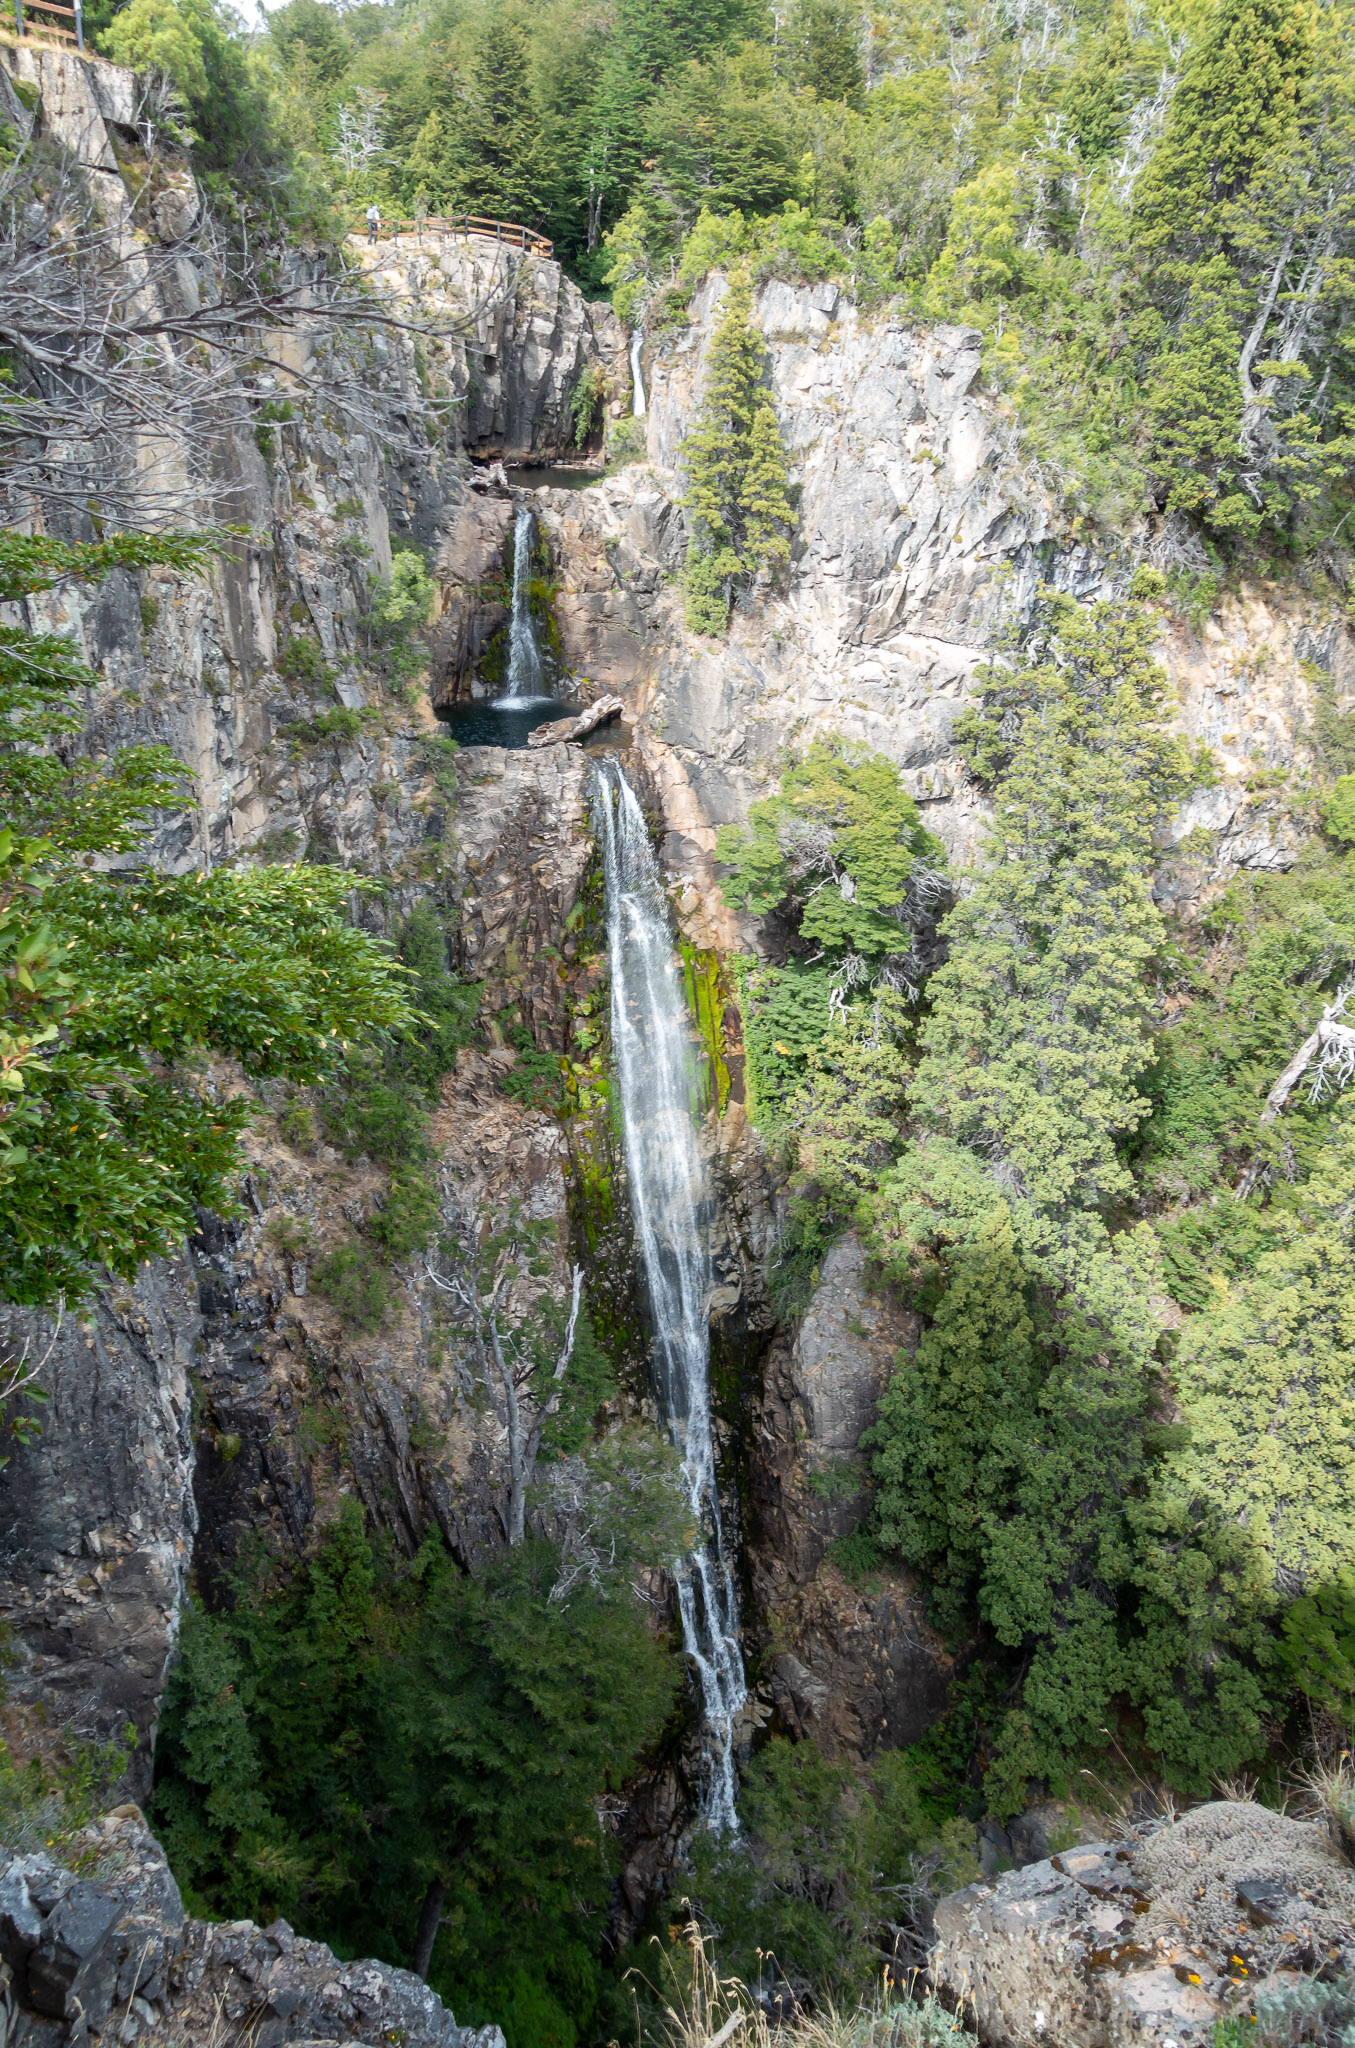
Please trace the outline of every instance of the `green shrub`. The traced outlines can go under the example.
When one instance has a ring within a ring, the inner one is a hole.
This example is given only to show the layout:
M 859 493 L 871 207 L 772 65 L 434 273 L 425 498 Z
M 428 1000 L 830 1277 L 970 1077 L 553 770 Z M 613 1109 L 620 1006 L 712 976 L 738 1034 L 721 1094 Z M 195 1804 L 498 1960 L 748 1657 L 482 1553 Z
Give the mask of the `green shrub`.
M 271 1220 L 265 1233 L 268 1240 L 283 1257 L 294 1260 L 304 1258 L 316 1249 L 316 1238 L 313 1228 L 305 1218 L 284 1214 Z
M 366 727 L 376 720 L 377 714 L 367 707 L 361 710 L 338 707 L 310 719 L 294 721 L 279 727 L 281 735 L 303 745 L 317 745 L 332 741 L 341 743 L 351 742 L 360 736 Z
M 92 1823 L 107 1806 L 109 1795 L 137 1750 L 138 1734 L 134 1724 L 125 1724 L 119 1741 L 91 1742 L 64 1730 L 55 1745 L 44 1745 L 45 1752 L 20 1763 L 4 1738 L 0 1737 L 0 1845 L 17 1854 L 55 1851 L 59 1859 L 67 1839 Z
M 1355 774 L 1346 774 L 1338 779 L 1330 796 L 1325 799 L 1322 808 L 1323 828 L 1329 838 L 1342 848 L 1355 847 Z
M 779 1972 L 795 1985 L 811 1987 L 815 2000 L 849 2004 L 869 1995 L 879 1979 L 880 1950 L 893 1948 L 893 1927 L 909 1919 L 908 1892 L 919 1880 L 936 1895 L 978 1877 L 973 1824 L 950 1817 L 938 1824 L 925 1811 L 918 1768 L 907 1752 L 878 1753 L 865 1773 L 824 1757 L 815 1744 L 774 1738 L 745 1772 L 740 1808 L 743 1836 L 717 1843 L 699 1832 L 692 1846 L 691 1895 L 703 1922 L 715 1929 L 720 1967 L 750 1983 L 759 1981 L 760 1959 L 773 1954 Z M 914 1928 L 925 1947 L 925 1925 Z
M 1292 1602 L 1283 1619 L 1280 1658 L 1301 1692 L 1318 1707 L 1332 1714 L 1355 1734 L 1355 1570 L 1348 1569 Z
M 517 1051 L 515 1066 L 503 1077 L 501 1084 L 504 1093 L 524 1106 L 551 1111 L 560 1098 L 562 1085 L 561 1058 L 556 1053 L 539 1051 L 529 1033 L 524 1027 L 516 1027 L 509 1036 Z
M 416 1168 L 397 1169 L 392 1175 L 382 1206 L 367 1226 L 368 1234 L 393 1259 L 402 1260 L 427 1247 L 435 1234 L 439 1217 L 439 1200 L 436 1187 L 426 1174 Z
M 330 1300 L 345 1322 L 364 1332 L 371 1332 L 383 1326 L 390 1314 L 392 1297 L 389 1281 L 381 1263 L 364 1244 L 355 1241 L 335 1247 L 315 1264 L 311 1276 L 312 1287 Z
M 319 640 L 309 634 L 290 639 L 279 657 L 277 665 L 279 673 L 290 680 L 309 683 L 319 686 L 332 682 L 333 672 L 326 661 Z

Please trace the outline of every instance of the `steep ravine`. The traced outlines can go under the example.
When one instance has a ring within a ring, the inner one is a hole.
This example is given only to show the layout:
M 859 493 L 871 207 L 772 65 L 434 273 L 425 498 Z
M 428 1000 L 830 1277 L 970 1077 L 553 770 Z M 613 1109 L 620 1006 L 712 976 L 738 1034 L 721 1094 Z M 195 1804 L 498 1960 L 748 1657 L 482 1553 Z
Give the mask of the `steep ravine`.
M 515 1100 L 501 1085 L 521 1054 L 511 1035 L 585 1066 L 605 981 L 584 753 L 574 748 L 440 755 L 434 708 L 483 690 L 480 655 L 504 622 L 503 583 L 519 490 L 482 464 L 567 453 L 576 379 L 600 362 L 613 420 L 630 411 L 626 334 L 547 261 L 382 245 L 366 260 L 389 289 L 427 304 L 488 304 L 443 366 L 458 400 L 443 440 L 417 462 L 307 417 L 230 448 L 231 520 L 253 531 L 200 579 L 155 570 L 33 608 L 81 645 L 105 685 L 90 709 L 91 746 L 163 739 L 191 773 L 194 805 L 162 820 L 146 858 L 168 867 L 309 853 L 381 881 L 357 914 L 386 932 L 424 900 L 446 920 L 452 968 L 481 983 L 479 1044 L 462 1055 L 431 1121 L 443 1215 L 453 1223 L 518 1201 L 556 1228 L 556 1278 L 580 1246 L 626 1350 L 623 1407 L 645 1402 L 622 1165 L 598 1105 L 563 1119 Z M 788 587 L 736 613 L 727 644 L 687 635 L 675 583 L 684 545 L 677 462 L 721 285 L 713 278 L 694 298 L 690 326 L 644 343 L 646 454 L 583 491 L 535 491 L 564 666 L 591 692 L 623 695 L 625 767 L 649 808 L 676 917 L 691 944 L 725 955 L 755 941 L 721 896 L 713 863 L 716 828 L 743 818 L 782 749 L 829 729 L 862 737 L 900 763 L 928 821 L 961 861 L 974 852 L 980 811 L 950 748 L 950 727 L 975 666 L 1041 580 L 1084 594 L 1119 586 L 1136 557 L 1171 559 L 1176 537 L 1147 523 L 1104 551 L 1071 527 L 1023 464 L 1008 412 L 982 385 L 977 335 L 862 318 L 833 286 L 767 285 L 757 305 L 798 493 L 799 523 Z M 382 1329 L 356 1333 L 309 1284 L 313 1259 L 373 1212 L 384 1177 L 286 1122 L 287 1098 L 264 1089 L 249 1139 L 239 1218 L 204 1217 L 197 1240 L 63 1326 L 52 1356 L 43 1438 L 0 1471 L 0 1606 L 11 1634 L 10 1697 L 101 1739 L 132 1723 L 139 1741 L 124 1790 L 145 1800 L 164 1675 L 189 1574 L 209 1597 L 255 1537 L 298 1555 L 346 1493 L 410 1555 L 431 1528 L 468 1565 L 496 1541 L 502 1482 L 493 1425 L 438 1367 L 433 1290 L 410 1261 Z M 943 1711 L 951 1664 L 905 1580 L 858 1592 L 825 1555 L 858 1511 L 812 1490 L 815 1470 L 851 1457 L 910 1318 L 868 1284 L 860 1247 L 849 1238 L 830 1255 L 799 1327 L 778 1328 L 765 1288 L 783 1191 L 745 1112 L 729 1013 L 730 1099 L 700 1134 L 718 1205 L 712 1314 L 720 1446 L 744 1514 L 745 1649 L 754 1689 L 740 1741 L 769 1723 L 852 1760 L 916 1739 Z M 1188 907 L 1231 871 L 1291 861 L 1289 828 L 1257 772 L 1302 768 L 1318 689 L 1355 701 L 1355 664 L 1337 590 L 1250 587 L 1227 599 L 1199 632 L 1178 620 L 1163 647 L 1187 730 L 1215 746 L 1225 778 L 1189 805 L 1163 858 L 1160 893 Z M 251 1984 L 279 1983 L 259 2043 L 320 2036 L 325 1965 L 276 1941 L 195 1931 L 178 1974 L 131 1983 L 150 2016 L 206 2011 L 214 1984 L 250 2012 Z M 4 48 L 0 60 L 39 93 L 42 129 L 119 188 L 114 142 L 135 111 L 129 74 L 62 53 Z M 426 693 L 383 695 L 364 623 L 369 572 L 390 567 L 392 534 L 427 548 L 438 587 Z M 639 1928 L 693 1804 L 690 1752 L 643 1775 L 615 1823 L 626 1852 L 617 1924 Z M 323 2007 L 350 2040 L 456 2041 L 450 2021 L 392 2007 L 380 1974 Z M 393 419 L 420 370 L 398 334 L 373 367 Z M 305 728 L 333 704 L 373 715 L 356 733 L 307 740 Z M 284 1216 L 305 1224 L 311 1250 L 286 1253 L 274 1225 Z M 150 1847 L 128 1840 L 162 1899 L 167 1881 Z

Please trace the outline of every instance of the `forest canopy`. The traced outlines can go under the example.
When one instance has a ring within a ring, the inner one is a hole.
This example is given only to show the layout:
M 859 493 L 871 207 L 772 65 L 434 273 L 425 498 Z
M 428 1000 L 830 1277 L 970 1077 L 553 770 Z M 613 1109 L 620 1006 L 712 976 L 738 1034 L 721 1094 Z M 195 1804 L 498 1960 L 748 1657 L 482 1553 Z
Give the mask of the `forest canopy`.
M 909 317 L 970 323 L 985 335 L 985 377 L 1014 409 L 1025 472 L 1104 525 L 1151 505 L 1203 530 L 1210 548 L 1321 542 L 1344 515 L 1352 463 L 1351 301 L 1355 180 L 1355 38 L 1347 0 L 1188 0 L 1152 17 L 1121 3 L 893 0 L 863 16 L 840 0 L 797 0 L 785 11 L 747 0 L 611 0 L 599 7 L 559 0 L 528 11 L 515 0 L 452 0 L 346 7 L 286 0 L 247 47 L 214 0 L 131 0 L 99 29 L 111 55 L 166 70 L 181 93 L 212 176 L 314 222 L 322 197 L 411 214 L 466 210 L 542 230 L 588 293 L 610 291 L 627 321 L 670 326 L 707 270 L 747 262 L 757 276 L 838 277 L 866 308 L 897 294 Z M 1207 554 L 1183 540 L 1180 566 L 1208 569 Z

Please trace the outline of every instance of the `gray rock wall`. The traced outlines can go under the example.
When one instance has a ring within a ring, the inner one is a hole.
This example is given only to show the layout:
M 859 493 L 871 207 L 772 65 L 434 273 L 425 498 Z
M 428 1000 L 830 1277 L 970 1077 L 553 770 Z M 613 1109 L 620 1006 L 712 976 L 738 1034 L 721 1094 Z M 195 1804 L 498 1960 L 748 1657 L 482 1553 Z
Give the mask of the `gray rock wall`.
M 181 1257 L 144 1267 L 132 1286 L 112 1286 L 83 1314 L 53 1319 L 0 1310 L 0 1345 L 48 1359 L 40 1380 L 50 1399 L 36 1410 L 43 1433 L 36 1442 L 14 1447 L 0 1474 L 0 1608 L 9 1629 L 7 1692 L 22 1703 L 44 1702 L 47 1715 L 88 1739 L 119 1742 L 129 1724 L 135 1734 L 128 1783 L 143 1794 L 149 1789 L 153 1733 L 196 1529 L 190 1377 L 199 1330 L 197 1294 L 188 1261 Z

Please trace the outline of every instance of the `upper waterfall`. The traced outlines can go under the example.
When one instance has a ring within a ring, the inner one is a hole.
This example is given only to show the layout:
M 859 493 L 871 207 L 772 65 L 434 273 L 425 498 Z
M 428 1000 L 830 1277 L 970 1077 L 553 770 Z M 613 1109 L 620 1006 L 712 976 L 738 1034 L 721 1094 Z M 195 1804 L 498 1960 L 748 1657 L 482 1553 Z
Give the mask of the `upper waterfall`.
M 530 565 L 533 531 L 533 515 L 528 507 L 519 505 L 514 524 L 512 598 L 509 634 L 509 658 L 506 687 L 498 702 L 503 707 L 527 706 L 550 698 L 541 651 L 537 643 L 530 605 Z
M 642 417 L 646 414 L 647 405 L 641 356 L 643 339 L 642 331 L 638 328 L 632 333 L 630 349 L 630 360 L 633 384 L 633 416 Z
M 708 1313 L 712 1278 L 703 1221 L 710 1202 L 696 1143 L 697 1096 L 683 1001 L 662 888 L 641 808 L 617 761 L 599 763 L 594 801 L 604 856 L 611 983 L 611 1026 L 619 1081 L 630 1197 L 652 1314 L 652 1352 L 658 1397 L 682 1461 L 683 1480 L 698 1535 L 695 1551 L 680 1573 L 678 1590 L 684 1645 L 696 1668 L 705 1716 L 700 1813 L 716 1833 L 736 1828 L 733 1725 L 746 1696 L 736 1588 L 726 1552 L 718 1494 L 710 1393 Z

